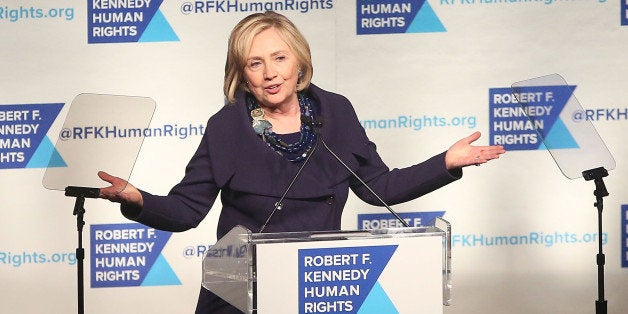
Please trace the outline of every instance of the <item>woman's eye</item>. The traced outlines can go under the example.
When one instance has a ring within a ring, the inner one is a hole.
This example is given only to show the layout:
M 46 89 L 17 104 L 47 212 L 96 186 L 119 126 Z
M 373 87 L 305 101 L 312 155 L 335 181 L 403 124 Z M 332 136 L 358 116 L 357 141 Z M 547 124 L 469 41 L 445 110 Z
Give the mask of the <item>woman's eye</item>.
M 261 62 L 259 61 L 250 61 L 249 63 L 249 67 L 251 68 L 255 68 L 260 66 L 261 64 Z

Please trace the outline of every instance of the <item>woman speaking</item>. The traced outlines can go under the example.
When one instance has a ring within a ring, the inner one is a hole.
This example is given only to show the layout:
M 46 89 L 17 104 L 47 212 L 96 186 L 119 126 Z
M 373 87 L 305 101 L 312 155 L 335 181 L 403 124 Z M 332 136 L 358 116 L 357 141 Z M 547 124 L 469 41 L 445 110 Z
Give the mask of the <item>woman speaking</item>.
M 228 104 L 210 118 L 199 146 L 186 168 L 184 178 L 165 196 L 157 196 L 136 188 L 124 180 L 103 172 L 97 174 L 112 185 L 102 189 L 99 197 L 121 203 L 122 214 L 130 219 L 160 230 L 179 232 L 194 228 L 203 220 L 219 194 L 222 206 L 216 235 L 219 239 L 237 224 L 255 231 L 272 232 L 340 230 L 341 217 L 350 189 L 364 202 L 379 206 L 383 205 L 360 180 L 364 182 L 388 204 L 396 204 L 412 200 L 461 178 L 463 167 L 485 163 L 498 157 L 505 152 L 502 146 L 471 146 L 480 136 L 478 131 L 456 142 L 447 150 L 425 161 L 403 169 L 389 169 L 382 160 L 360 124 L 351 103 L 345 97 L 322 89 L 311 83 L 313 72 L 309 45 L 294 24 L 282 15 L 272 12 L 248 15 L 236 25 L 230 35 L 225 70 L 224 91 Z M 242 313 L 202 287 L 195 313 Z M 275 205 L 285 192 L 285 197 L 278 211 Z M 354 173 L 349 172 L 338 159 L 347 165 Z

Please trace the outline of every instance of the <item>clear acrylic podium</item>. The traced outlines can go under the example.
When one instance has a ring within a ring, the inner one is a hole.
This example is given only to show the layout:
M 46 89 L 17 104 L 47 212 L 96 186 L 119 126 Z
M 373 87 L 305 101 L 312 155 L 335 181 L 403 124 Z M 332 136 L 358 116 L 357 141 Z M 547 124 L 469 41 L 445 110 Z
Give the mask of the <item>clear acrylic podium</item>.
M 438 218 L 428 226 L 401 228 L 392 228 L 364 231 L 256 233 L 240 226 L 234 228 L 207 251 L 203 260 L 202 273 L 202 285 L 246 314 L 316 313 L 382 313 L 443 313 L 445 305 L 450 305 L 451 277 L 451 227 L 447 221 Z

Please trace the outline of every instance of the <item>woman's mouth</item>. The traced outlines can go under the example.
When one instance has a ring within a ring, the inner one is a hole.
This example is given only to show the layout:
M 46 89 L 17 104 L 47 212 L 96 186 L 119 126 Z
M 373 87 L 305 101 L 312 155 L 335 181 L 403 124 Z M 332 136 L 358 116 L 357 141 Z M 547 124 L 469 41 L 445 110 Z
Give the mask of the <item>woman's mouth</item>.
M 279 84 L 275 84 L 273 85 L 272 85 L 265 87 L 265 91 L 271 94 L 275 94 L 275 93 L 279 92 L 280 88 L 280 86 Z

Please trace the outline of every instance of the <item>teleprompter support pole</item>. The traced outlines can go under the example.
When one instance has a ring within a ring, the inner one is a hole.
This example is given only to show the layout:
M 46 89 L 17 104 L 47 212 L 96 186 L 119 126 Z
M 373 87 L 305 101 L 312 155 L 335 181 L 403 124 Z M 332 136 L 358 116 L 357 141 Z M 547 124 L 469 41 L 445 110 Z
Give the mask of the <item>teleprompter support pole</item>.
M 85 211 L 84 206 L 85 198 L 97 198 L 100 192 L 99 188 L 92 188 L 69 186 L 65 188 L 65 196 L 74 197 L 76 198 L 74 207 L 73 214 L 76 218 L 77 223 L 78 245 L 76 249 L 77 267 L 77 296 L 78 314 L 84 314 L 84 263 L 85 253 L 82 242 L 82 237 L 83 227 L 85 224 L 84 217 Z
M 85 255 L 83 246 L 82 245 L 82 235 L 83 227 L 85 223 L 83 218 L 85 211 L 84 206 L 85 196 L 78 196 L 75 201 L 75 205 L 73 213 L 76 217 L 77 222 L 78 242 L 78 247 L 76 248 L 77 268 L 77 286 L 78 314 L 84 314 L 84 259 Z
M 596 300 L 596 314 L 607 314 L 607 302 L 604 296 L 604 274 L 605 256 L 603 253 L 603 239 L 602 241 L 603 231 L 602 215 L 603 209 L 603 197 L 608 196 L 609 195 L 602 178 L 608 176 L 608 172 L 605 168 L 601 167 L 599 168 L 591 169 L 583 172 L 583 176 L 586 181 L 594 180 L 596 188 L 593 194 L 596 198 L 594 205 L 597 209 L 598 215 L 598 253 L 596 257 L 598 274 L 598 300 Z

